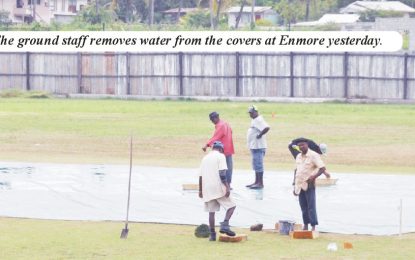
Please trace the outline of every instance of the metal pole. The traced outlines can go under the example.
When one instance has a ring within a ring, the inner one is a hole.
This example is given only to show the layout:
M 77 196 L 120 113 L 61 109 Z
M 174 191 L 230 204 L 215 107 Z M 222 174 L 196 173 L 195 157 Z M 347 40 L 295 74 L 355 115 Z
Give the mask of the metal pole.
M 30 52 L 26 52 L 26 90 L 29 91 L 31 90 L 30 81 Z
M 349 53 L 347 52 L 344 53 L 343 66 L 343 72 L 344 94 L 344 98 L 346 98 L 346 100 L 349 96 L 348 72 L 348 67 Z
M 183 76 L 184 78 L 183 71 L 183 52 L 179 52 L 179 95 L 182 96 L 184 95 Z
M 236 66 L 236 92 L 235 92 L 237 97 L 241 96 L 240 89 L 240 53 L 238 52 L 236 52 L 235 60 Z
M 294 53 L 292 52 L 290 52 L 290 97 L 295 97 L 294 90 Z
M 403 99 L 405 99 L 405 100 L 409 98 L 408 95 L 408 53 L 405 53 L 404 56 L 404 70 L 403 87 Z

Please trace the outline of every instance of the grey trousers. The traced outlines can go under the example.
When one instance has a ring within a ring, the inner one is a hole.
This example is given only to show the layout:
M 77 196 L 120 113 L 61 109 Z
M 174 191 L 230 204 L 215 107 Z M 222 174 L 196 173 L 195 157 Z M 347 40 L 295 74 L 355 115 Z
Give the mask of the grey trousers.
M 226 173 L 226 178 L 228 183 L 230 184 L 232 180 L 233 166 L 233 162 L 232 155 L 228 155 L 230 156 L 225 156 L 226 158 L 227 167 L 228 169 Z

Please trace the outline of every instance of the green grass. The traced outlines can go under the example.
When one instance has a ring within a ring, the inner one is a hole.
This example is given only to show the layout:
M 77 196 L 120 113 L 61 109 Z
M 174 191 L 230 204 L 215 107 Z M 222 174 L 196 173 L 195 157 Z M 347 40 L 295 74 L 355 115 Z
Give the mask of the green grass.
M 314 240 L 293 240 L 287 236 L 261 232 L 252 232 L 242 229 L 237 229 L 238 233 L 244 233 L 248 235 L 248 241 L 237 243 L 230 243 L 210 242 L 206 239 L 194 237 L 194 226 L 167 225 L 131 223 L 128 239 L 122 241 L 119 237 L 124 224 L 115 222 L 57 221 L 0 218 L 0 259 L 7 259 L 151 259 L 278 259 L 415 259 L 415 253 L 413 247 L 415 240 L 415 234 L 404 235 L 400 238 L 396 236 L 369 236 L 321 234 L 319 238 Z M 339 250 L 335 252 L 326 251 L 327 245 L 332 242 L 337 243 Z M 353 249 L 343 249 L 343 242 L 349 242 L 353 243 Z
M 211 136 L 214 128 L 208 118 L 210 112 L 216 110 L 233 128 L 236 151 L 234 161 L 236 169 L 250 169 L 250 157 L 245 142 L 246 131 L 249 126 L 250 120 L 246 111 L 249 103 L 240 102 L 154 101 L 39 99 L 18 98 L 0 98 L 0 142 L 2 146 L 0 153 L 0 160 L 84 163 L 128 163 L 128 137 L 132 132 L 134 136 L 134 162 L 139 164 L 174 167 L 197 167 L 203 154 L 201 148 L 206 140 Z M 329 145 L 329 155 L 324 158 L 330 171 L 375 172 L 415 173 L 415 161 L 412 157 L 415 143 L 415 105 L 405 105 L 337 104 L 333 103 L 315 104 L 286 104 L 265 102 L 257 104 L 261 113 L 272 127 L 267 137 L 269 145 L 265 163 L 267 169 L 278 170 L 293 169 L 293 160 L 287 149 L 287 145 L 293 138 L 304 136 Z

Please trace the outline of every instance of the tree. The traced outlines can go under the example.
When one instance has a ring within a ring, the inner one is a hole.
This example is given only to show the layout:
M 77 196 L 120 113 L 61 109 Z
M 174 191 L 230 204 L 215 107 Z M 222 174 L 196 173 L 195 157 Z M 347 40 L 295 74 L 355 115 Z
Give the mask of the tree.
M 114 21 L 114 17 L 115 15 L 113 11 L 102 8 L 104 7 L 95 3 L 89 5 L 81 11 L 77 17 L 77 21 L 90 24 L 95 24 L 108 23 Z
M 238 29 L 239 25 L 239 23 L 241 19 L 243 12 L 244 7 L 246 4 L 246 0 L 241 0 L 241 3 L 239 12 L 237 17 L 236 18 L 235 25 L 235 29 Z
M 303 5 L 298 1 L 282 0 L 277 4 L 276 4 L 275 8 L 279 13 L 282 18 L 285 25 L 288 25 L 290 31 L 291 23 L 295 23 L 296 21 L 302 17 L 304 17 L 304 10 L 305 12 Z
M 119 1 L 113 0 L 112 3 L 112 7 L 115 11 L 119 19 L 123 21 L 124 22 L 130 23 L 131 22 L 134 20 L 135 11 L 135 7 L 132 0 L 117 0 Z
M 210 19 L 210 13 L 201 9 L 197 11 L 187 14 L 182 18 L 181 23 L 183 25 L 187 27 L 188 28 L 210 28 L 211 24 Z
M 10 12 L 4 10 L 0 10 L 0 27 L 5 26 L 7 27 L 8 26 L 11 24 L 11 20 L 9 18 Z

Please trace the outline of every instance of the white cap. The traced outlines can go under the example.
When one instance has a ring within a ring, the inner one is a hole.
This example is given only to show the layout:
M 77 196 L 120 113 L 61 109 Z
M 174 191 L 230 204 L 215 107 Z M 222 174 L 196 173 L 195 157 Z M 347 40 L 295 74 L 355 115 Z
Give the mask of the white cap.
M 319 145 L 320 151 L 323 153 L 321 154 L 326 154 L 327 152 L 327 145 L 323 143 Z

